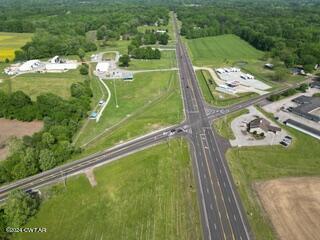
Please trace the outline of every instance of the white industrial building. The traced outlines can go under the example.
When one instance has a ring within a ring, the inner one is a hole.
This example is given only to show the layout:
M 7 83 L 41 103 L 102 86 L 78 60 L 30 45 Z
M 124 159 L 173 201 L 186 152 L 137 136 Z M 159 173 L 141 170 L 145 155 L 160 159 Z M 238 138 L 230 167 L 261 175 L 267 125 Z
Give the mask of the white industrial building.
M 48 71 L 64 71 L 76 69 L 78 67 L 78 63 L 76 62 L 70 62 L 66 63 L 49 63 L 45 65 L 45 70 Z
M 20 67 L 19 65 L 18 71 L 21 72 L 26 72 L 34 70 L 41 67 L 42 65 L 40 61 L 38 60 L 31 60 L 24 62 Z
M 99 62 L 96 67 L 96 72 L 99 73 L 108 73 L 110 70 L 110 62 Z

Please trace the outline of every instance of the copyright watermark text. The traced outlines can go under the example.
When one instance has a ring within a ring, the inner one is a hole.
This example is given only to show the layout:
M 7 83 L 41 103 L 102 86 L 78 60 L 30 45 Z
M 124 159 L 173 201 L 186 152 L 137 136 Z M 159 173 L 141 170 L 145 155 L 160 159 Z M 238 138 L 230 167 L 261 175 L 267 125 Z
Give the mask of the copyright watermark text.
M 17 228 L 11 227 L 7 227 L 6 230 L 7 233 L 22 233 L 20 232 L 25 233 L 43 233 L 47 232 L 47 229 L 43 227 L 32 227 L 34 228 L 24 227 Z

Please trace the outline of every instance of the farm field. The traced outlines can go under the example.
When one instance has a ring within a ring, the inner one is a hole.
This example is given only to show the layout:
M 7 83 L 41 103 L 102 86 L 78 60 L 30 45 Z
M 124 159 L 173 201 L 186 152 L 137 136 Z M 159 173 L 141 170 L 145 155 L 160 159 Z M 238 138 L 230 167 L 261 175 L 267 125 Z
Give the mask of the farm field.
M 130 82 L 121 81 L 115 81 L 116 85 L 117 101 L 120 108 L 116 108 L 114 81 L 105 81 L 110 89 L 112 97 L 99 122 L 91 121 L 86 126 L 80 133 L 76 143 L 77 146 L 85 146 L 84 155 L 95 152 L 120 142 L 140 135 L 159 128 L 177 123 L 182 120 L 183 115 L 179 84 L 176 71 L 164 72 L 141 73 L 135 74 L 134 81 Z M 89 145 L 85 144 L 93 140 Z M 94 137 L 98 135 L 98 139 Z
M 248 100 L 251 98 L 258 96 L 258 94 L 250 92 L 246 93 L 241 93 L 237 94 L 237 96 L 224 93 L 220 92 L 215 89 L 217 86 L 213 79 L 210 81 L 211 77 L 209 72 L 205 70 L 197 70 L 196 73 L 197 79 L 204 97 L 207 103 L 217 106 L 227 106 L 235 104 L 244 101 Z
M 171 50 L 167 51 L 161 51 L 161 59 L 150 60 L 132 59 L 131 60 L 127 69 L 132 70 L 145 70 L 168 69 L 177 67 L 175 51 L 169 51 Z
M 82 81 L 87 77 L 80 74 L 78 70 L 73 70 L 63 73 L 46 73 L 42 74 L 38 73 L 23 74 L 11 79 L 11 83 L 12 91 L 22 90 L 27 94 L 34 100 L 40 94 L 49 92 L 57 95 L 62 97 L 66 99 L 70 97 L 70 87 L 72 83 Z
M 6 156 L 8 152 L 8 148 L 6 147 L 6 143 L 9 138 L 14 136 L 20 138 L 26 135 L 31 135 L 36 132 L 40 131 L 43 127 L 43 123 L 40 121 L 27 122 L 23 122 L 16 120 L 11 120 L 0 118 L 0 160 L 5 159 Z
M 290 147 L 286 148 L 278 146 L 245 147 L 228 149 L 227 158 L 230 168 L 243 203 L 246 210 L 249 221 L 256 238 L 262 240 L 275 239 L 275 233 L 259 204 L 257 197 L 252 187 L 255 182 L 286 177 L 316 176 L 320 176 L 320 152 L 318 140 L 293 129 L 282 126 L 294 139 Z
M 318 226 L 320 219 L 320 177 L 300 177 L 298 178 L 285 178 L 260 182 L 255 184 L 255 188 L 258 194 L 259 198 L 275 229 L 280 240 L 285 240 L 289 239 L 294 240 L 300 240 L 317 239 L 320 235 L 320 230 Z
M 248 43 L 237 36 L 229 34 L 231 35 L 224 35 L 213 37 L 208 37 L 189 40 L 186 40 L 190 55 L 194 65 L 199 66 L 210 66 L 217 67 L 225 65 L 229 66 L 236 62 L 246 62 L 255 61 L 263 56 L 263 52 L 258 50 L 253 47 Z
M 224 35 L 212 37 L 208 37 L 189 40 L 184 39 L 187 45 L 191 59 L 194 65 L 199 67 L 204 66 L 215 68 L 227 66 L 227 67 L 234 66 L 241 68 L 244 72 L 252 74 L 259 80 L 264 82 L 272 87 L 269 91 L 274 90 L 282 86 L 284 81 L 287 82 L 295 82 L 304 80 L 305 77 L 298 75 L 293 75 L 288 72 L 288 73 L 283 81 L 279 82 L 273 80 L 273 76 L 276 70 L 284 70 L 286 69 L 283 63 L 277 61 L 275 69 L 271 70 L 264 68 L 264 64 L 268 62 L 273 62 L 273 59 L 264 59 L 264 52 L 256 49 L 248 43 L 235 35 L 230 34 L 228 35 Z
M 72 177 L 66 181 L 66 185 L 60 184 L 43 190 L 43 196 L 51 196 L 44 201 L 38 214 L 28 223 L 26 227 L 34 227 L 39 226 L 48 228 L 46 233 L 23 233 L 16 235 L 13 239 L 31 240 L 40 238 L 44 240 L 76 239 L 80 240 L 91 239 L 160 239 L 186 239 L 202 239 L 195 185 L 192 172 L 192 167 L 186 142 L 181 139 L 177 139 L 151 148 L 134 154 L 94 170 L 94 174 L 97 185 L 92 188 L 87 178 L 83 175 Z
M 0 32 L 0 61 L 4 61 L 7 57 L 10 61 L 14 59 L 14 51 L 19 49 L 27 42 L 31 40 L 32 34 L 26 33 L 14 33 Z

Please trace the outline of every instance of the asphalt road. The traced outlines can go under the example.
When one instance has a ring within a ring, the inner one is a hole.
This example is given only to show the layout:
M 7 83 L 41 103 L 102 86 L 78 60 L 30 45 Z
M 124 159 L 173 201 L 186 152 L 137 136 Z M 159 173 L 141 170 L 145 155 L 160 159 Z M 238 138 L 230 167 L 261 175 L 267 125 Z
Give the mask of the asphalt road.
M 248 223 L 237 194 L 227 165 L 224 158 L 224 154 L 220 148 L 223 144 L 212 129 L 209 119 L 207 115 L 205 105 L 188 53 L 179 36 L 176 22 L 175 20 L 177 42 L 176 49 L 182 89 L 187 124 L 191 126 L 191 133 L 189 137 L 192 147 L 194 172 L 197 180 L 202 223 L 204 239 L 215 239 L 219 240 L 228 239 L 250 239 L 250 232 Z
M 82 159 L 68 163 L 45 172 L 5 185 L 0 188 L 0 201 L 4 201 L 7 197 L 10 192 L 11 191 L 18 188 L 24 190 L 36 190 L 43 186 L 58 182 L 64 181 L 68 177 L 82 172 L 87 169 L 109 163 L 117 159 L 152 146 L 167 140 L 173 137 L 182 136 L 186 134 L 184 131 L 169 134 L 172 129 L 179 129 L 179 127 L 172 127 L 167 129 L 166 129 L 153 133 L 144 136 L 125 143 L 118 145 L 103 152 L 98 153 Z

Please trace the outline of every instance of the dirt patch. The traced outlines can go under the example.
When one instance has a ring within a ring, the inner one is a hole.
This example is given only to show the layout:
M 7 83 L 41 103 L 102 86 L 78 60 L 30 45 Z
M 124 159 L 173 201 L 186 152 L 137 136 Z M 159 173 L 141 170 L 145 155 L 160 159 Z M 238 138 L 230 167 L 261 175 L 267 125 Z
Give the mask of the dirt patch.
M 273 180 L 255 184 L 255 189 L 256 189 L 261 202 L 271 221 L 278 235 L 281 240 L 314 240 L 319 239 L 320 233 L 319 222 L 320 224 L 320 178 L 313 177 L 292 178 Z
M 94 169 L 89 169 L 85 171 L 86 176 L 88 179 L 92 187 L 96 186 L 97 184 L 93 170 Z
M 8 139 L 13 136 L 19 137 L 19 138 L 24 136 L 27 135 L 31 135 L 36 132 L 40 131 L 43 127 L 43 122 L 39 121 L 27 122 L 23 122 L 15 120 L 1 119 L 0 120 L 0 160 L 5 158 L 8 152 L 8 150 L 5 144 Z

